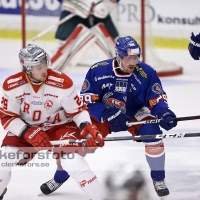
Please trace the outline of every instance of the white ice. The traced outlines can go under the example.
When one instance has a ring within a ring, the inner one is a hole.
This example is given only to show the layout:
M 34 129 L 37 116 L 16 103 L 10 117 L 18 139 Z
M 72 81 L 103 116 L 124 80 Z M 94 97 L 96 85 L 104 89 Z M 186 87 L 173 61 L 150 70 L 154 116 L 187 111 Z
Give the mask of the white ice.
M 200 200 L 200 138 L 195 138 L 164 139 L 166 155 L 166 183 L 170 191 L 170 194 L 167 199 L 170 200 Z M 162 59 L 172 61 L 178 64 L 184 68 L 184 74 L 179 76 L 161 78 L 163 86 L 168 95 L 169 107 L 176 113 L 177 117 L 200 115 L 200 61 L 193 61 L 187 50 L 170 50 L 158 49 L 158 53 Z M 39 188 L 41 184 L 53 177 L 56 167 L 55 160 L 51 159 L 40 160 L 36 158 L 30 163 L 50 163 L 49 167 L 14 167 L 12 173 L 12 178 L 8 186 L 8 191 L 4 198 L 6 200 L 34 200 L 38 199 L 47 200 L 61 199 L 74 200 L 86 200 L 87 198 L 82 192 L 77 185 L 71 178 L 53 194 L 48 196 L 37 196 L 40 191 Z M 149 173 L 149 169 L 145 157 L 143 144 L 130 141 L 122 142 L 106 142 L 106 146 L 101 149 L 97 150 L 95 154 L 86 155 L 86 158 L 91 168 L 99 178 L 103 186 L 106 171 L 113 170 L 118 163 L 124 164 L 128 163 L 132 163 L 135 167 L 139 167 L 143 170 L 149 192 L 149 200 L 154 200 L 159 199 L 154 190 L 152 182 Z M 18 62 L 18 54 L 21 43 L 17 41 L 6 41 L 0 40 L 0 82 L 1 86 L 6 77 L 20 70 Z M 169 133 L 187 133 L 200 132 L 200 120 L 179 122 L 176 128 L 169 131 Z M 85 72 L 87 71 L 86 67 L 72 69 L 68 74 L 75 82 L 79 90 L 84 79 Z M 5 135 L 5 131 L 0 126 L 0 141 Z M 118 133 L 117 136 L 126 134 L 128 133 Z

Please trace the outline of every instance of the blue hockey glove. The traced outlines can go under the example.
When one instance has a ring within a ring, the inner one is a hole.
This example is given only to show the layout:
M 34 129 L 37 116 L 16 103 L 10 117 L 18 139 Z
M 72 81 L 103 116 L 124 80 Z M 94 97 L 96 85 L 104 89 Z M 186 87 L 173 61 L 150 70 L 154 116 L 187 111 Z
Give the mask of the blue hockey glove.
M 176 116 L 170 109 L 168 109 L 163 111 L 157 116 L 162 119 L 159 124 L 160 126 L 166 130 L 170 130 L 171 129 L 177 125 L 177 122 L 172 120 L 177 117 Z
M 192 34 L 190 38 L 190 42 L 188 48 L 189 52 L 191 56 L 194 60 L 199 60 L 200 54 L 200 32 L 199 34 L 195 36 L 193 32 L 192 33 Z
M 129 118 L 124 114 L 117 108 L 108 108 L 110 109 L 105 109 L 103 113 L 102 114 L 103 121 L 104 120 L 109 122 L 111 131 L 116 132 L 122 131 L 126 131 L 128 128 L 127 124 L 126 126 L 126 121 L 129 121 Z

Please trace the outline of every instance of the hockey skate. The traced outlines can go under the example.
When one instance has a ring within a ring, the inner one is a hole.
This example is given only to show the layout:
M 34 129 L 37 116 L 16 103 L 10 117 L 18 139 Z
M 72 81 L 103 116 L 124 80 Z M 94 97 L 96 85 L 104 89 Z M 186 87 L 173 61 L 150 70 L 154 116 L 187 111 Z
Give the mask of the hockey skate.
M 51 180 L 50 180 L 45 183 L 44 183 L 40 186 L 40 190 L 41 190 L 43 194 L 48 195 L 52 193 L 58 189 L 64 182 L 62 183 L 57 183 L 54 179 L 53 177 Z
M 3 200 L 3 197 L 7 191 L 7 189 L 6 187 L 0 197 L 0 200 Z
M 156 192 L 159 197 L 163 197 L 169 195 L 169 191 L 166 185 L 165 184 L 164 180 L 162 181 L 153 181 L 153 184 Z

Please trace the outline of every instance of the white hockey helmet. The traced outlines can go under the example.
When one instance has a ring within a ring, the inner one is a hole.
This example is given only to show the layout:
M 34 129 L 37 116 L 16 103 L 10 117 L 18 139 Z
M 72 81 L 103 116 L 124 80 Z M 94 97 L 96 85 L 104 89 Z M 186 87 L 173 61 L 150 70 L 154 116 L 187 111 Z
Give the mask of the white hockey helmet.
M 20 50 L 19 55 L 19 57 L 20 63 L 25 71 L 31 71 L 33 65 L 34 66 L 40 64 L 44 62 L 46 62 L 47 66 L 51 65 L 50 64 L 50 58 L 48 54 L 40 47 L 34 44 L 28 44 L 27 47 L 24 48 Z

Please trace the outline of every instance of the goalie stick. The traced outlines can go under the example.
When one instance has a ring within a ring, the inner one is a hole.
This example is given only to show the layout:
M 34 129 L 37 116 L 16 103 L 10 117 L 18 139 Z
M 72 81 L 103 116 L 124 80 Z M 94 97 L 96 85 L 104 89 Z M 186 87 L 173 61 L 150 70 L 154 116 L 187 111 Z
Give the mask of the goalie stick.
M 145 124 L 149 124 L 158 123 L 163 119 L 151 119 L 153 120 L 148 120 L 136 122 L 126 122 L 126 125 L 129 127 L 134 125 Z M 198 116 L 194 116 L 182 117 L 174 118 L 173 121 L 182 121 L 191 120 L 200 119 L 200 115 L 196 115 Z
M 108 137 L 104 138 L 104 141 L 115 141 L 132 140 L 136 140 L 134 141 L 141 140 L 160 139 L 165 138 L 167 139 L 172 138 L 176 138 L 193 137 L 200 137 L 200 133 L 173 133 L 171 134 L 166 134 L 148 135 L 130 136 L 111 137 Z M 76 143 L 85 143 L 86 139 L 78 139 L 76 140 L 70 139 L 68 140 L 63 140 L 51 141 L 49 142 L 53 145 L 66 145 Z
M 50 31 L 54 28 L 62 24 L 68 20 L 76 15 L 76 12 L 72 13 L 68 15 L 62 19 L 46 29 L 41 32 L 32 38 L 31 40 L 34 41 L 41 37 Z M 92 5 L 90 9 L 90 11 L 88 17 L 92 14 L 94 7 L 103 1 L 104 0 L 100 0 L 100 1 L 96 3 L 92 3 Z

